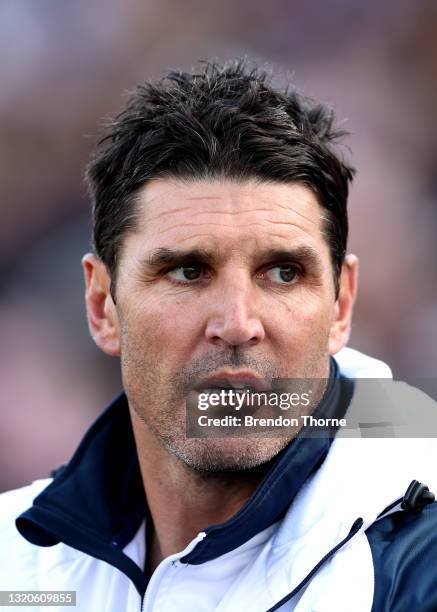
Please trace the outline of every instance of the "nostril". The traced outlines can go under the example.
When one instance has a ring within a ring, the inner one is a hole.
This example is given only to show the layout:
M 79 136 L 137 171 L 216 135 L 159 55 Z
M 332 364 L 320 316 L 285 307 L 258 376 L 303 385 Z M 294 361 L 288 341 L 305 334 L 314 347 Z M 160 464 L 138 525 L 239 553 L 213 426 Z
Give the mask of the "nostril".
M 253 346 L 262 340 L 264 336 L 264 329 L 261 321 L 257 318 L 247 318 L 247 316 L 229 316 L 214 319 L 209 321 L 206 327 L 206 336 L 209 342 L 216 344 L 222 342 L 228 347 L 235 347 L 243 345 Z

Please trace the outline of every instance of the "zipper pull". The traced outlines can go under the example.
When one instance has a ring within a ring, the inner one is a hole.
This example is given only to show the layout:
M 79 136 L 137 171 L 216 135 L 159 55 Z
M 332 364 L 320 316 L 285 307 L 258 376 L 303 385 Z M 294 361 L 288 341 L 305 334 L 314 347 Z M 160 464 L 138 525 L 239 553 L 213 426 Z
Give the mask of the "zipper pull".
M 435 496 L 426 485 L 414 479 L 410 484 L 402 500 L 401 507 L 408 512 L 415 514 L 419 514 L 427 504 L 433 503 L 435 500 Z

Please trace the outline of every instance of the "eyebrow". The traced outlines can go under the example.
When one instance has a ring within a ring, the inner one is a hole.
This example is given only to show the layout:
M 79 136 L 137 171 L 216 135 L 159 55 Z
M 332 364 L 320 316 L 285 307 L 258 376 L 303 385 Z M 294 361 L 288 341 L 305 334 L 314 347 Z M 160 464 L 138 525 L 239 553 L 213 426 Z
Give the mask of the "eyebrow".
M 165 247 L 161 247 L 154 250 L 145 258 L 144 263 L 151 268 L 157 268 L 169 265 L 182 265 L 194 260 L 206 264 L 210 263 L 219 259 L 217 256 L 218 254 L 208 250 L 200 249 L 176 250 Z
M 204 265 L 219 265 L 225 260 L 226 255 L 215 250 L 202 249 L 196 248 L 184 250 L 178 250 L 165 247 L 160 247 L 150 252 L 143 260 L 144 265 L 152 269 L 157 269 L 171 266 L 176 268 L 193 262 L 200 263 Z M 323 269 L 321 258 L 317 251 L 314 248 L 304 245 L 288 249 L 282 248 L 271 248 L 256 252 L 255 259 L 259 262 L 270 263 L 284 261 L 291 262 L 312 268 L 314 273 L 321 273 Z

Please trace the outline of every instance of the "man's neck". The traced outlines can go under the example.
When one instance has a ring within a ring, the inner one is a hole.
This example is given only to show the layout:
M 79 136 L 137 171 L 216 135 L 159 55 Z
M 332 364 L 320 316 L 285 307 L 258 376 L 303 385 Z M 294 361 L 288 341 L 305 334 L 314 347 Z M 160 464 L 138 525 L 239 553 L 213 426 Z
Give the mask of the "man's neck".
M 150 513 L 153 523 L 153 532 L 147 545 L 147 570 L 150 575 L 161 561 L 170 555 L 181 551 L 201 532 L 208 526 L 222 523 L 234 515 L 245 503 L 270 467 L 270 463 L 256 469 L 239 472 L 199 472 L 190 468 L 164 448 L 132 409 L 131 415 L 144 487 Z

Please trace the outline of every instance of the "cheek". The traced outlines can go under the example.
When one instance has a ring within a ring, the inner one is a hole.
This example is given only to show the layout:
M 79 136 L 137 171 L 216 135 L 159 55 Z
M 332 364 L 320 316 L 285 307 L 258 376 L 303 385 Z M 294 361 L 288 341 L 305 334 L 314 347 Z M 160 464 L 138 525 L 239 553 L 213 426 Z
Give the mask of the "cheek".
M 307 293 L 303 296 L 289 301 L 284 308 L 273 310 L 270 320 L 270 336 L 273 342 L 274 350 L 285 369 L 292 366 L 293 376 L 298 372 L 304 377 L 309 375 L 320 376 L 319 360 L 328 354 L 332 307 L 326 301 L 318 299 L 314 294 Z
M 277 325 L 288 338 L 309 338 L 322 335 L 326 336 L 329 332 L 334 313 L 334 305 L 324 297 L 318 295 L 308 291 L 303 291 L 295 295 L 284 304 L 279 316 L 279 309 L 276 310 L 275 318 Z
M 178 359 L 178 355 L 184 351 L 197 336 L 196 332 L 199 325 L 194 319 L 195 310 L 187 309 L 186 305 L 181 305 L 176 302 L 169 304 L 162 300 L 149 300 L 130 308 L 121 319 L 121 355 L 128 353 L 132 359 L 139 358 L 143 360 L 146 354 L 148 360 L 153 360 L 155 366 L 164 367 L 165 364 Z

